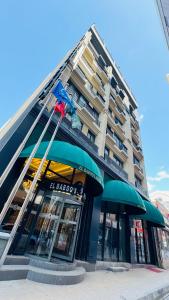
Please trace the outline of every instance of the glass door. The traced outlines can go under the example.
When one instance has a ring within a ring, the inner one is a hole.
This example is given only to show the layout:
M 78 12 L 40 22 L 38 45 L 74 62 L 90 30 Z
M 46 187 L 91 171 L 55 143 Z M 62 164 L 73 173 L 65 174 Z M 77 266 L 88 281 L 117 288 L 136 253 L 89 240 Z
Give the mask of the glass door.
M 53 193 L 51 195 L 50 191 L 49 193 L 45 193 L 40 206 L 40 210 L 39 214 L 37 210 L 37 212 L 32 210 L 29 218 L 27 222 L 27 226 L 29 227 L 32 222 L 32 218 L 36 213 L 36 216 L 37 214 L 36 223 L 29 237 L 29 243 L 26 252 L 38 256 L 45 258 L 48 258 L 49 256 L 50 251 L 56 227 L 62 212 L 63 206 L 63 200 L 60 196 Z M 39 200 L 39 194 L 35 200 L 35 205 Z
M 61 193 L 51 192 L 45 192 L 42 198 L 40 198 L 39 213 L 32 210 L 29 218 L 27 222 L 27 226 L 31 226 L 30 225 L 33 215 L 37 214 L 36 222 L 29 236 L 28 246 L 27 247 L 26 252 L 33 255 L 50 260 L 57 258 L 60 258 L 71 261 L 73 258 L 80 216 L 81 208 L 81 204 L 74 200 L 71 195 L 65 195 Z M 38 195 L 35 203 L 39 201 Z
M 64 204 L 60 220 L 58 224 L 58 228 L 55 232 L 55 236 L 53 241 L 53 245 L 51 249 L 51 254 L 50 252 L 51 259 L 54 258 L 58 258 L 65 259 L 71 261 L 72 261 L 74 254 L 74 252 L 76 241 L 80 216 L 81 209 L 81 205 L 77 204 L 75 201 L 67 200 L 66 200 Z

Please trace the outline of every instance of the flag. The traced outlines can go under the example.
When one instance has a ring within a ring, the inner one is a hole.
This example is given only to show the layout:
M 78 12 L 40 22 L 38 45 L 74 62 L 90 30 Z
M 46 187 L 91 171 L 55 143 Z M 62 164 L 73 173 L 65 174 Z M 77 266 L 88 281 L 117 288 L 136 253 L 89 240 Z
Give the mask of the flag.
M 80 130 L 82 125 L 80 121 L 80 119 L 76 113 L 74 113 L 71 118 L 72 122 L 72 128 L 76 128 Z
M 65 109 L 65 103 L 61 102 L 63 103 L 59 103 L 57 102 L 54 108 L 55 113 L 56 112 L 60 112 L 60 113 L 62 117 L 62 119 L 65 115 L 66 114 Z
M 74 108 L 74 106 L 73 102 L 69 97 L 64 87 L 63 86 L 61 81 L 59 80 L 58 84 L 56 86 L 52 91 L 53 94 L 56 98 L 58 102 L 58 103 L 62 103 L 63 102 L 69 106 L 70 107 Z
M 56 97 L 57 101 L 55 106 L 54 109 L 55 112 L 60 112 L 63 118 L 66 114 L 66 112 L 71 116 L 72 126 L 72 128 L 76 128 L 80 129 L 81 127 L 81 123 L 76 111 L 77 110 L 72 99 L 70 99 L 70 98 L 62 84 L 61 80 L 59 80 L 57 85 L 56 86 L 52 91 L 52 94 Z

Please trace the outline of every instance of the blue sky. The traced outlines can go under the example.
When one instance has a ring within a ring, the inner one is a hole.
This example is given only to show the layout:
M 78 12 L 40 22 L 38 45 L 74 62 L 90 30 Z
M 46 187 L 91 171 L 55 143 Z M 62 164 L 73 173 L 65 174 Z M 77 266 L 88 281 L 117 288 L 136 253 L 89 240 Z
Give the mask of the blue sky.
M 45 77 L 51 71 L 64 55 L 81 37 L 91 24 L 95 23 L 98 30 L 125 78 L 132 90 L 139 104 L 139 112 L 143 117 L 141 123 L 141 131 L 143 147 L 145 158 L 146 171 L 149 183 L 153 190 L 169 190 L 169 137 L 169 124 L 168 120 L 169 110 L 169 86 L 165 77 L 169 70 L 169 54 L 154 0 L 144 0 L 140 1 L 132 0 L 106 0 L 102 1 L 94 0 L 76 1 L 38 0 L 20 1 L 7 0 L 0 3 L 0 35 L 1 39 L 0 56 L 0 88 L 1 92 L 0 101 L 0 127 L 10 118 Z

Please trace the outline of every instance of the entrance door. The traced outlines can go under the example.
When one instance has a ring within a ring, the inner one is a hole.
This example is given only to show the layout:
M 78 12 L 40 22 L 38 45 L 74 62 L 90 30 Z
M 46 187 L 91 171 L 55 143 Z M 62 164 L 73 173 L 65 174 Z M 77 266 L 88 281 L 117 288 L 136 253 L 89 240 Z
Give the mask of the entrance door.
M 64 259 L 70 261 L 73 259 L 75 247 L 78 228 L 80 218 L 81 206 L 71 195 L 65 195 L 61 193 L 52 192 L 48 192 L 44 194 L 40 210 L 37 217 L 36 224 L 29 238 L 29 244 L 27 248 L 27 253 L 35 255 L 50 260 L 58 258 Z
M 63 208 L 60 220 L 58 223 L 58 228 L 55 232 L 55 236 L 53 240 L 53 245 L 51 248 L 51 258 L 60 258 L 64 259 L 69 260 L 71 261 L 73 258 L 75 246 L 78 227 L 80 215 L 81 206 L 74 203 L 73 201 L 67 200 L 64 205 Z

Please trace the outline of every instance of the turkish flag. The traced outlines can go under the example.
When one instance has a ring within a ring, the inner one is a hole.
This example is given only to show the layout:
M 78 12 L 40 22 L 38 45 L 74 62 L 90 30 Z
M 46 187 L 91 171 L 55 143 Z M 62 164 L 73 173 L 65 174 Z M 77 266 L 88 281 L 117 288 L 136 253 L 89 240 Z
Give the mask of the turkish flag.
M 54 108 L 55 113 L 56 112 L 60 112 L 60 113 L 63 118 L 66 114 L 65 109 L 65 103 L 63 102 L 59 104 L 58 102 L 57 102 Z

